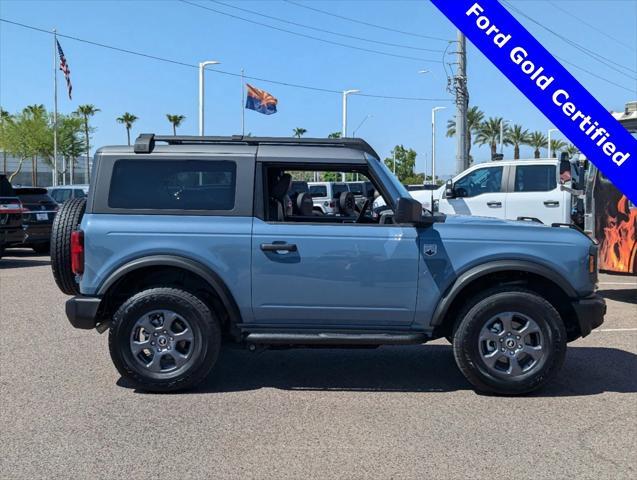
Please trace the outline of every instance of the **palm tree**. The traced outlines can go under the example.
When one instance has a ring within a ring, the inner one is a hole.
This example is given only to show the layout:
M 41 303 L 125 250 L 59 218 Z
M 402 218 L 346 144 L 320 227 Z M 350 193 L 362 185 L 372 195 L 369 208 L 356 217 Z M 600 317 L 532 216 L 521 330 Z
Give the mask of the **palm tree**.
M 551 142 L 551 152 L 552 158 L 557 158 L 557 153 L 562 150 L 566 148 L 567 146 L 566 142 L 563 141 L 558 139 L 552 139 Z
M 494 159 L 497 152 L 497 144 L 500 139 L 501 125 L 503 118 L 501 117 L 488 117 L 490 118 L 480 124 L 475 141 L 475 143 L 481 146 L 484 145 L 490 145 L 491 151 L 491 158 Z M 508 143 L 505 136 L 503 143 L 508 145 Z M 505 134 L 509 131 L 505 126 L 504 132 Z
M 86 104 L 82 105 L 79 105 L 75 113 L 83 117 L 83 121 L 84 133 L 86 148 L 86 174 L 85 172 L 86 183 L 88 183 L 90 178 L 90 151 L 89 124 L 89 117 L 91 117 L 95 114 L 100 111 L 100 109 L 91 104 Z
M 181 124 L 186 118 L 184 115 L 178 115 L 166 114 L 168 121 L 172 124 L 174 137 L 175 135 L 176 137 L 176 128 L 180 126 Z
M 540 149 L 543 148 L 547 148 L 548 144 L 547 137 L 541 131 L 536 131 L 529 134 L 526 144 L 534 149 L 534 158 L 540 158 L 541 154 Z
M 471 159 L 470 151 L 472 143 L 472 136 L 477 135 L 478 129 L 484 118 L 484 113 L 476 106 L 472 106 L 467 113 L 467 142 L 469 159 Z M 456 124 L 455 119 L 450 119 L 447 124 L 447 130 L 446 137 L 452 137 L 456 135 Z
M 528 129 L 523 129 L 522 125 L 516 124 L 511 128 L 509 129 L 505 137 L 505 141 L 507 141 L 509 145 L 514 145 L 514 159 L 516 160 L 520 158 L 520 145 L 526 145 L 529 135 Z
M 124 114 L 116 119 L 117 123 L 124 124 L 127 132 L 127 138 L 128 144 L 130 147 L 130 130 L 134 122 L 138 120 L 138 117 L 126 111 Z
M 569 156 L 569 158 L 571 158 L 578 153 L 579 153 L 579 149 L 574 145 L 571 143 L 569 143 L 564 150 Z
M 306 129 L 302 128 L 294 128 L 294 136 L 298 138 L 301 138 L 307 131 Z
M 337 139 L 341 138 L 342 134 L 343 133 L 336 131 L 338 132 L 333 132 L 329 134 L 327 138 L 333 139 Z

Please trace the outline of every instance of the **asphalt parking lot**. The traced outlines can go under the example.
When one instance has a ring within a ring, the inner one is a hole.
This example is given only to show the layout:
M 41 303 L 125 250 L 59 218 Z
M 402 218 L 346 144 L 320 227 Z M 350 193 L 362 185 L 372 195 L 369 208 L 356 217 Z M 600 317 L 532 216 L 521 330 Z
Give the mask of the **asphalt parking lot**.
M 377 350 L 299 350 L 250 352 L 235 349 L 223 351 L 217 368 L 200 389 L 187 393 L 163 395 L 144 394 L 123 385 L 108 356 L 107 336 L 70 327 L 64 314 L 64 295 L 55 287 L 47 257 L 35 256 L 25 251 L 9 251 L 0 262 L 0 420 L 0 477 L 4 479 L 69 478 L 502 478 L 514 479 L 597 478 L 629 479 L 637 477 L 637 278 L 601 275 L 600 289 L 608 301 L 609 311 L 604 325 L 586 338 L 571 344 L 560 376 L 544 390 L 523 398 L 500 398 L 476 394 L 456 368 L 450 346 L 442 340 L 423 347 L 384 347 Z

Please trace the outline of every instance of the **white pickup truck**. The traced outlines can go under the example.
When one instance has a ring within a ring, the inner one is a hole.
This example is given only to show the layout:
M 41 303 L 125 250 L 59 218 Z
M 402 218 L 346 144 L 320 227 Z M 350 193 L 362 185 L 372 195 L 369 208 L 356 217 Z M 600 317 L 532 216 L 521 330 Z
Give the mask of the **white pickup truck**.
M 578 197 L 572 194 L 574 186 L 571 177 L 571 162 L 556 159 L 534 159 L 530 160 L 516 160 L 494 161 L 474 165 L 456 176 L 445 185 L 432 192 L 423 190 L 410 192 L 412 196 L 426 207 L 430 209 L 432 198 L 440 213 L 494 217 L 514 220 L 520 218 L 535 219 L 549 225 L 555 223 L 572 223 L 572 213 Z

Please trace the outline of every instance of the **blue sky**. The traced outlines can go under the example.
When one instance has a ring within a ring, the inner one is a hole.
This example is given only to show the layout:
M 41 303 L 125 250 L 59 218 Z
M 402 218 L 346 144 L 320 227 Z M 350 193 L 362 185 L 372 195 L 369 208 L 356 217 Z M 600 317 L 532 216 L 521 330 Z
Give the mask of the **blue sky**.
M 447 92 L 441 52 L 429 52 L 416 49 L 444 50 L 446 42 L 391 32 L 327 16 L 279 0 L 243 1 L 223 0 L 232 5 L 290 21 L 376 41 L 398 44 L 417 48 L 392 47 L 322 33 L 268 19 L 205 0 L 188 0 L 220 11 L 335 42 L 433 61 L 423 61 L 391 57 L 332 45 L 251 24 L 176 1 L 72 1 L 0 0 L 0 17 L 44 29 L 56 28 L 62 34 L 192 64 L 212 59 L 222 62 L 218 69 L 238 74 L 244 68 L 247 75 L 334 90 L 357 88 L 366 94 L 428 98 L 451 98 Z M 94 145 L 125 143 L 125 129 L 114 120 L 126 110 L 140 117 L 132 132 L 170 132 L 165 113 L 187 115 L 180 134 L 197 134 L 197 69 L 133 56 L 60 37 L 71 70 L 75 93 L 71 102 L 65 96 L 63 77 L 59 75 L 59 111 L 68 113 L 82 103 L 93 103 L 102 110 L 94 117 Z M 637 1 L 516 0 L 513 5 L 548 28 L 618 64 L 637 72 Z M 453 173 L 456 142 L 444 136 L 445 124 L 455 113 L 451 101 L 404 101 L 355 96 L 349 102 L 349 133 L 368 115 L 373 115 L 356 134 L 367 139 L 383 157 L 398 143 L 418 151 L 417 171 L 422 171 L 431 151 L 431 107 L 443 105 L 449 108 L 438 113 L 437 174 Z M 0 105 L 11 113 L 38 102 L 52 108 L 52 36 L 0 22 Z M 289 135 L 295 127 L 307 128 L 307 136 L 323 137 L 341 128 L 341 95 L 314 91 L 250 80 L 253 85 L 268 91 L 279 99 L 278 113 L 269 117 L 246 110 L 246 131 L 258 135 Z M 456 33 L 450 22 L 428 1 L 298 0 L 305 5 L 403 31 L 453 40 Z M 480 106 L 488 116 L 501 116 L 532 130 L 548 130 L 550 123 L 480 52 L 468 44 L 468 67 L 471 104 Z M 572 74 L 607 108 L 620 111 L 627 101 L 637 99 L 637 73 L 619 74 L 517 14 L 518 19 L 554 54 L 626 88 L 620 88 L 567 65 Z M 206 133 L 222 135 L 241 133 L 241 79 L 217 73 L 206 73 Z M 489 159 L 488 147 L 472 148 L 477 162 Z M 531 156 L 531 150 L 523 147 L 522 156 Z M 418 75 L 420 69 L 429 69 L 429 74 Z

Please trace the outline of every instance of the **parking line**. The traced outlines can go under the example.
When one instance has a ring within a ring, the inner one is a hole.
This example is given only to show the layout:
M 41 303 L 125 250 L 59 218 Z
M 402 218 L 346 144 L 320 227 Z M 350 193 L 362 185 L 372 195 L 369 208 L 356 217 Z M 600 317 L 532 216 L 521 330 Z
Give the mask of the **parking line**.
M 620 332 L 633 331 L 637 331 L 637 328 L 620 328 L 612 329 L 614 328 L 610 328 L 608 329 L 596 329 L 592 331 L 595 332 Z

